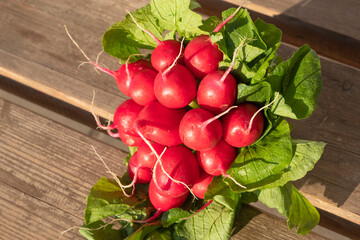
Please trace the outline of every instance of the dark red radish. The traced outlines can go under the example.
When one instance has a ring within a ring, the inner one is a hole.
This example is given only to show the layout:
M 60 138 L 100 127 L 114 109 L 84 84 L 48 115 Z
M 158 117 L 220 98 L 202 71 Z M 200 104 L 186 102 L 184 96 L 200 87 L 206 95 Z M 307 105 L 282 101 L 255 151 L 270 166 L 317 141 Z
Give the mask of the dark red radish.
M 184 62 L 186 66 L 196 78 L 201 79 L 206 76 L 206 74 L 210 73 L 218 69 L 219 62 L 223 60 L 223 53 L 219 50 L 217 45 L 214 43 L 212 43 L 210 37 L 206 35 L 201 35 L 196 37 L 189 42 L 185 49 L 184 56 Z
M 193 73 L 196 78 L 201 79 L 210 73 L 218 69 L 219 62 L 223 60 L 223 53 L 219 50 L 217 45 L 214 43 L 212 43 L 210 37 L 206 35 L 201 35 L 191 40 L 185 49 L 184 56 L 184 61 L 187 68 Z M 238 7 L 235 12 L 231 15 L 214 29 L 213 32 L 218 32 L 228 22 L 234 17 L 241 7 Z
M 208 174 L 214 176 L 222 175 L 226 173 L 226 172 L 230 167 L 232 163 L 236 157 L 236 149 L 228 144 L 227 142 L 221 139 L 217 145 L 209 150 L 196 152 L 197 157 L 200 167 Z
M 200 106 L 201 107 L 215 114 L 221 113 L 227 109 L 235 103 L 237 95 L 237 84 L 235 79 L 230 73 L 234 65 L 236 58 L 238 50 L 243 47 L 246 41 L 246 38 L 244 38 L 234 52 L 233 58 L 232 62 L 230 66 L 225 72 L 220 70 L 207 74 L 202 80 L 199 85 L 197 96 L 197 101 Z
M 181 146 L 177 146 L 169 147 L 163 154 L 159 159 L 157 163 L 154 168 L 153 178 L 156 185 L 159 190 L 159 193 L 164 196 L 178 197 L 183 195 L 187 193 L 192 185 L 197 181 L 199 177 L 200 171 L 199 165 L 195 156 L 190 149 L 180 145 Z
M 89 58 L 72 37 L 68 31 L 66 25 L 65 28 L 67 34 L 72 41 L 77 47 L 88 61 L 98 69 L 103 72 L 107 74 L 113 76 L 116 81 L 118 87 L 121 92 L 126 95 L 130 97 L 129 87 L 133 77 L 136 72 L 146 69 L 153 69 L 152 64 L 148 60 L 142 59 L 136 61 L 136 62 L 132 63 L 128 63 L 131 58 L 132 57 L 136 55 L 143 55 L 141 54 L 134 54 L 130 56 L 129 57 L 125 64 L 123 65 L 117 70 L 116 71 L 105 68 L 101 66 L 96 62 L 94 62 Z
M 197 93 L 197 101 L 199 106 L 215 114 L 221 113 L 226 110 L 235 103 L 237 94 L 237 84 L 235 78 L 230 74 L 220 70 L 217 70 L 206 75 L 202 80 L 199 85 Z
M 191 189 L 194 195 L 199 198 L 202 199 L 204 199 L 205 192 L 207 191 L 207 188 L 210 184 L 214 176 L 212 175 L 207 174 L 205 171 L 201 171 L 201 172 L 200 176 L 198 180 L 193 186 Z
M 154 180 L 151 180 L 149 188 L 149 197 L 150 201 L 155 208 L 156 208 L 158 212 L 164 212 L 173 208 L 175 208 L 179 207 L 184 203 L 187 198 L 189 193 L 188 191 L 183 194 L 179 197 L 165 196 L 162 194 L 162 190 L 157 188 L 156 183 L 155 185 Z
M 178 57 L 179 53 L 184 51 L 182 50 L 184 50 L 181 43 L 175 40 L 167 40 L 163 41 L 159 40 L 156 36 L 139 25 L 135 19 L 129 11 L 128 13 L 136 25 L 143 31 L 151 36 L 153 40 L 157 43 L 158 46 L 156 47 L 152 53 L 151 60 L 152 65 L 156 71 L 163 71 L 168 67 L 173 64 L 176 58 L 177 59 L 176 63 L 179 64 L 183 64 L 183 56 Z
M 169 108 L 182 108 L 186 106 L 191 103 L 196 96 L 197 88 L 197 83 L 195 79 L 189 70 L 185 67 L 181 65 L 175 65 L 157 74 L 154 84 L 154 90 L 156 98 L 161 104 Z
M 242 103 L 236 109 L 232 109 L 222 120 L 222 124 L 224 132 L 224 138 L 226 142 L 233 146 L 238 148 L 248 146 L 255 142 L 261 135 L 263 131 L 264 125 L 264 118 L 262 113 L 256 114 L 259 109 L 258 107 L 251 103 Z M 252 124 L 250 127 L 250 122 Z
M 173 146 L 178 145 L 182 143 L 179 134 L 179 125 L 182 118 L 185 115 L 186 111 L 185 109 L 171 109 L 164 106 L 158 102 L 155 101 L 144 107 L 142 111 L 140 112 L 136 121 L 137 129 L 144 137 L 157 143 L 161 144 L 165 146 Z
M 199 151 L 206 150 L 213 148 L 218 142 L 222 136 L 222 128 L 221 123 L 217 116 L 215 116 L 211 113 L 206 110 L 199 108 L 188 110 L 184 116 L 180 123 L 179 130 L 180 137 L 182 142 L 188 147 L 195 150 Z
M 157 154 L 159 157 L 163 151 L 165 147 L 165 146 L 162 145 L 154 142 L 149 142 L 151 145 L 153 149 L 153 150 L 149 147 L 145 141 L 142 141 L 140 145 L 138 145 L 137 152 L 136 150 L 138 162 L 141 162 L 141 165 L 142 167 L 153 168 L 157 160 L 157 157 L 153 151 L 154 150 Z
M 129 88 L 130 96 L 133 101 L 140 105 L 145 106 L 156 100 L 154 92 L 154 81 L 157 75 L 157 71 L 150 69 L 145 69 L 141 71 L 139 71 L 135 74 L 134 75 Z
M 128 164 L 128 172 L 129 176 L 133 181 L 134 182 L 130 185 L 134 185 L 136 183 L 148 183 L 151 181 L 152 175 L 152 169 L 144 166 L 141 161 L 139 161 L 137 152 L 135 152 L 131 157 Z M 125 186 L 128 187 L 130 186 Z

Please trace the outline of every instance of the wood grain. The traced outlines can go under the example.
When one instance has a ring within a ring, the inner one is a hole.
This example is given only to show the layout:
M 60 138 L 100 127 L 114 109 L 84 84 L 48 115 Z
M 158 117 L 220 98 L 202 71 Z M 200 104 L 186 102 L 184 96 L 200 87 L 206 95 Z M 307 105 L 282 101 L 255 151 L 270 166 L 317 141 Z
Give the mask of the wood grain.
M 340 1 L 332 0 L 287 0 L 283 1 L 265 0 L 254 0 L 246 2 L 244 7 L 248 9 L 253 20 L 260 18 L 266 22 L 274 24 L 281 29 L 283 34 L 282 41 L 293 45 L 299 47 L 304 44 L 308 44 L 320 54 L 330 58 L 355 67 L 360 68 L 360 38 L 359 19 L 356 14 L 360 9 L 360 5 L 359 1 L 351 0 Z M 198 2 L 204 7 L 196 10 L 208 15 L 215 15 L 220 16 L 221 12 L 231 7 L 237 7 L 245 1 L 237 0 L 226 0 L 222 1 L 214 0 L 199 0 Z
M 99 142 L 0 98 L 0 157 L 0 216 L 7 221 L 0 221 L 0 239 L 56 239 L 60 237 L 59 233 L 74 226 L 79 226 L 83 224 L 82 215 L 85 208 L 85 199 L 92 185 L 102 176 L 106 176 L 106 170 L 89 146 L 93 145 L 104 159 L 112 171 L 122 174 L 125 170 L 122 160 L 127 154 L 114 148 Z M 235 226 L 233 239 L 271 239 L 275 237 L 279 239 L 304 239 L 293 231 L 288 230 L 284 220 L 271 217 L 252 208 L 246 206 L 239 214 Z M 67 232 L 62 239 L 76 239 L 80 237 L 76 230 Z M 325 239 L 316 234 L 310 232 L 307 239 Z

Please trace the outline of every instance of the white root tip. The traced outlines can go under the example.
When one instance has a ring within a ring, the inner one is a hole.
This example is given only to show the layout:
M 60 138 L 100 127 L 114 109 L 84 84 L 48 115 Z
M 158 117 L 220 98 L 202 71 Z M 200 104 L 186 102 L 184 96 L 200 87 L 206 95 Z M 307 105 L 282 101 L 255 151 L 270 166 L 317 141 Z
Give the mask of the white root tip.
M 185 38 L 183 38 L 181 42 L 179 54 L 178 55 L 173 62 L 172 65 L 171 65 L 164 71 L 162 75 L 165 76 L 176 64 L 176 63 L 181 56 L 182 55 L 183 43 Z
M 92 144 L 91 146 L 92 148 L 97 157 L 99 158 L 107 170 L 107 174 L 108 172 L 113 178 L 116 182 L 122 191 L 125 196 L 127 197 L 131 197 L 134 193 L 134 187 L 131 194 L 130 195 L 126 193 L 124 186 L 119 179 L 115 173 L 111 171 L 103 159 L 97 152 L 94 146 Z
M 273 101 L 268 104 L 257 110 L 258 111 L 254 113 L 251 119 L 248 127 L 245 132 L 245 134 L 249 135 L 252 127 L 252 125 L 254 120 L 257 115 L 258 114 L 264 109 L 269 107 L 270 106 L 276 101 L 279 96 L 279 92 L 276 92 L 276 94 L 273 100 Z

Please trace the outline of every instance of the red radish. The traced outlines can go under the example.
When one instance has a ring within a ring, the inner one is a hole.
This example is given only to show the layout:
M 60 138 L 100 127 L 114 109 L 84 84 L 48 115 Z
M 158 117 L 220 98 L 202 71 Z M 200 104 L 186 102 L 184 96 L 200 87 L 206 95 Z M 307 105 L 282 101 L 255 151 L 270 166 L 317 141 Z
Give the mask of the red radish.
M 222 175 L 226 173 L 226 172 L 230 167 L 232 163 L 236 157 L 236 152 L 235 148 L 231 146 L 226 142 L 222 138 L 217 145 L 209 150 L 196 152 L 197 158 L 202 169 L 208 174 L 214 176 Z
M 163 72 L 159 72 L 155 80 L 154 85 L 154 90 L 156 98 L 161 104 L 169 108 L 182 108 L 186 106 L 191 103 L 196 96 L 197 88 L 197 84 L 195 79 L 188 69 L 181 65 L 175 65 L 170 69 Z
M 130 86 L 131 81 L 132 82 L 134 75 L 138 72 L 146 69 L 153 70 L 152 66 L 150 61 L 143 59 L 141 59 L 133 63 L 127 63 L 127 62 L 118 69 L 120 70 L 114 71 L 108 70 L 103 68 L 99 70 L 101 70 L 115 78 L 117 85 L 120 91 L 127 96 L 131 97 L 131 91 L 129 90 Z
M 186 146 L 190 148 L 198 151 L 202 150 L 206 150 L 214 147 L 221 138 L 222 136 L 222 128 L 220 120 L 216 118 L 213 114 L 200 108 L 190 110 L 186 113 L 180 123 L 179 129 L 180 137 L 182 141 Z
M 163 71 L 173 63 L 179 54 L 180 50 L 180 48 L 183 53 L 184 49 L 181 44 L 181 43 L 175 40 L 167 40 L 163 41 L 159 41 L 158 45 L 154 50 L 152 53 L 151 58 L 151 62 L 153 67 L 158 71 Z M 176 63 L 179 64 L 184 64 L 183 56 L 179 56 L 181 57 L 177 59 Z
M 152 177 L 152 169 L 144 166 L 143 165 L 141 161 L 140 162 L 137 156 L 138 155 L 136 151 L 131 157 L 128 164 L 128 173 L 130 177 L 133 181 L 132 186 L 136 183 L 149 183 Z
M 154 92 L 154 81 L 157 75 L 157 72 L 151 69 L 143 69 L 145 70 L 139 71 L 135 74 L 134 75 L 129 88 L 130 96 L 136 103 L 140 105 L 145 106 L 156 100 Z
M 139 136 L 135 136 L 128 134 L 125 133 L 121 131 L 119 131 L 116 133 L 111 132 L 111 130 L 108 130 L 109 135 L 113 137 L 117 137 L 120 138 L 122 142 L 128 146 L 139 146 L 140 143 L 141 145 L 142 140 Z
M 212 43 L 210 37 L 206 35 L 201 35 L 191 40 L 185 49 L 184 56 L 184 61 L 187 68 L 193 73 L 196 78 L 201 79 L 207 75 L 207 74 L 212 72 L 218 69 L 219 62 L 223 60 L 223 53 L 219 50 L 217 45 L 214 43 Z M 234 17 L 241 7 L 238 7 L 238 9 L 224 21 L 213 30 L 213 32 L 217 32 L 228 22 Z
M 238 50 L 245 45 L 246 38 L 244 38 L 235 51 L 232 62 L 230 66 L 226 71 L 226 72 L 218 70 L 208 74 L 204 77 L 200 83 L 197 94 L 197 101 L 200 106 L 201 107 L 215 114 L 221 113 L 227 109 L 235 103 L 237 94 L 237 84 L 235 79 L 230 73 L 234 65 Z
M 134 123 L 138 115 L 143 108 L 144 107 L 139 105 L 132 100 L 128 99 L 118 106 L 115 112 L 113 120 L 113 124 L 106 126 L 102 125 L 98 117 L 94 112 L 92 108 L 91 111 L 94 117 L 99 128 L 103 130 L 107 130 L 108 134 L 113 137 L 120 138 L 126 145 L 131 146 L 136 146 L 141 143 L 141 139 L 134 129 Z M 116 134 L 111 131 L 115 129 L 119 130 Z M 93 106 L 94 99 L 95 97 L 95 93 L 91 105 Z
M 96 62 L 94 62 L 89 58 L 72 37 L 68 31 L 66 26 L 64 26 L 67 34 L 72 41 L 77 47 L 88 61 L 98 69 L 103 72 L 110 75 L 115 78 L 118 87 L 121 92 L 127 96 L 130 96 L 129 86 L 135 73 L 142 70 L 147 69 L 153 69 L 151 62 L 148 61 L 144 59 L 141 59 L 133 63 L 128 63 L 131 57 L 135 55 L 143 55 L 141 54 L 134 54 L 130 56 L 129 57 L 125 64 L 120 67 L 117 71 L 115 71 L 105 68 L 101 66 Z
M 264 127 L 264 118 L 262 113 L 256 115 L 254 119 L 251 121 L 252 118 L 258 110 L 258 107 L 251 103 L 242 103 L 237 107 L 239 108 L 231 110 L 222 120 L 222 122 L 224 133 L 224 138 L 226 142 L 233 146 L 238 148 L 248 146 L 255 142 L 261 135 Z M 250 128 L 250 121 L 253 124 Z
M 184 109 L 170 109 L 162 105 L 159 102 L 155 101 L 148 105 L 140 112 L 136 121 L 137 130 L 144 135 L 144 137 L 162 145 L 167 146 L 174 146 L 182 143 L 179 134 L 179 125 L 182 118 L 187 111 Z
M 168 67 L 173 63 L 175 59 L 177 59 L 176 63 L 179 64 L 183 64 L 183 57 L 177 58 L 179 54 L 179 52 L 183 52 L 183 48 L 181 43 L 175 40 L 169 40 L 161 41 L 150 32 L 140 26 L 130 12 L 128 12 L 128 13 L 136 25 L 143 31 L 150 35 L 157 44 L 158 45 L 154 50 L 152 53 L 151 60 L 152 66 L 159 72 L 164 70 Z
M 184 203 L 188 196 L 189 192 L 185 192 L 182 196 L 176 197 L 166 196 L 162 195 L 162 190 L 158 189 L 156 185 L 153 180 L 151 180 L 149 188 L 149 197 L 152 204 L 157 210 L 159 212 L 164 212 L 170 209 L 174 208 L 179 207 Z
M 184 56 L 184 61 L 186 66 L 196 78 L 201 79 L 207 74 L 212 72 L 218 69 L 219 62 L 223 60 L 223 53 L 219 50 L 217 45 L 214 43 L 212 43 L 210 37 L 206 35 L 201 35 L 191 40 L 185 49 Z
M 198 180 L 200 172 L 199 166 L 196 158 L 192 151 L 187 148 L 183 146 L 174 146 L 168 148 L 159 159 L 160 167 L 155 166 L 153 176 L 154 181 L 158 189 L 161 190 L 159 193 L 164 196 L 178 197 L 188 193 L 189 188 Z
M 205 192 L 207 191 L 207 188 L 210 184 L 214 176 L 208 174 L 204 171 L 201 171 L 201 172 L 200 176 L 198 180 L 193 186 L 191 189 L 192 191 L 195 195 L 196 196 L 201 199 L 204 199 Z
M 186 113 L 180 123 L 179 130 L 180 137 L 182 142 L 188 147 L 195 150 L 202 151 L 210 149 L 214 147 L 219 142 L 222 137 L 222 128 L 220 120 L 218 119 L 229 111 L 226 111 L 216 116 L 206 110 L 200 108 L 196 108 L 191 110 Z
M 237 92 L 237 84 L 235 78 L 230 74 L 220 70 L 218 70 L 213 72 L 206 75 L 200 83 L 197 94 L 197 101 L 200 106 L 201 107 L 215 114 L 221 113 L 227 109 L 235 103 Z
M 142 167 L 153 168 L 157 160 L 157 157 L 153 151 L 147 144 L 145 141 L 142 141 L 140 145 L 138 147 L 137 152 L 136 150 L 138 162 L 140 162 Z M 154 142 L 151 142 L 152 147 L 159 156 L 163 151 L 165 147 L 165 146 L 159 144 Z

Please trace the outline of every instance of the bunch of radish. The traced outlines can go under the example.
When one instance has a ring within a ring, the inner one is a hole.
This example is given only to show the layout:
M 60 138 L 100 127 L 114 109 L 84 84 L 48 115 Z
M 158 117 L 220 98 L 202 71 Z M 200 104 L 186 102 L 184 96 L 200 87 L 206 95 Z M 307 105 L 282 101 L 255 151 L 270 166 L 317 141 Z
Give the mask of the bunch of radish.
M 184 41 L 169 40 L 161 41 L 151 33 L 140 26 L 129 12 L 135 24 L 154 39 L 158 46 L 152 52 L 151 61 L 144 58 L 131 63 L 127 62 L 116 71 L 109 70 L 91 61 L 79 47 L 87 59 L 98 69 L 114 77 L 121 92 L 130 98 L 119 105 L 114 115 L 113 124 L 106 126 L 101 124 L 96 117 L 97 123 L 100 128 L 107 131 L 111 136 L 120 138 L 128 146 L 137 147 L 137 151 L 132 155 L 128 163 L 128 173 L 132 181 L 129 185 L 120 185 L 127 196 L 131 196 L 123 189 L 130 188 L 135 189 L 135 184 L 149 184 L 149 198 L 152 204 L 157 210 L 154 216 L 146 221 L 153 219 L 163 212 L 182 205 L 190 193 L 195 197 L 203 199 L 208 186 L 214 176 L 222 175 L 233 180 L 238 185 L 245 188 L 226 173 L 237 156 L 236 148 L 246 147 L 253 143 L 261 136 L 264 126 L 264 118 L 260 108 L 251 103 L 235 104 L 237 93 L 237 80 L 230 74 L 239 49 L 245 46 L 246 42 L 245 37 L 234 52 L 231 66 L 225 71 L 219 69 L 219 62 L 223 60 L 223 54 L 211 40 L 209 36 L 203 35 L 194 38 L 185 46 Z M 214 32 L 218 31 L 238 12 L 236 11 L 217 27 Z

